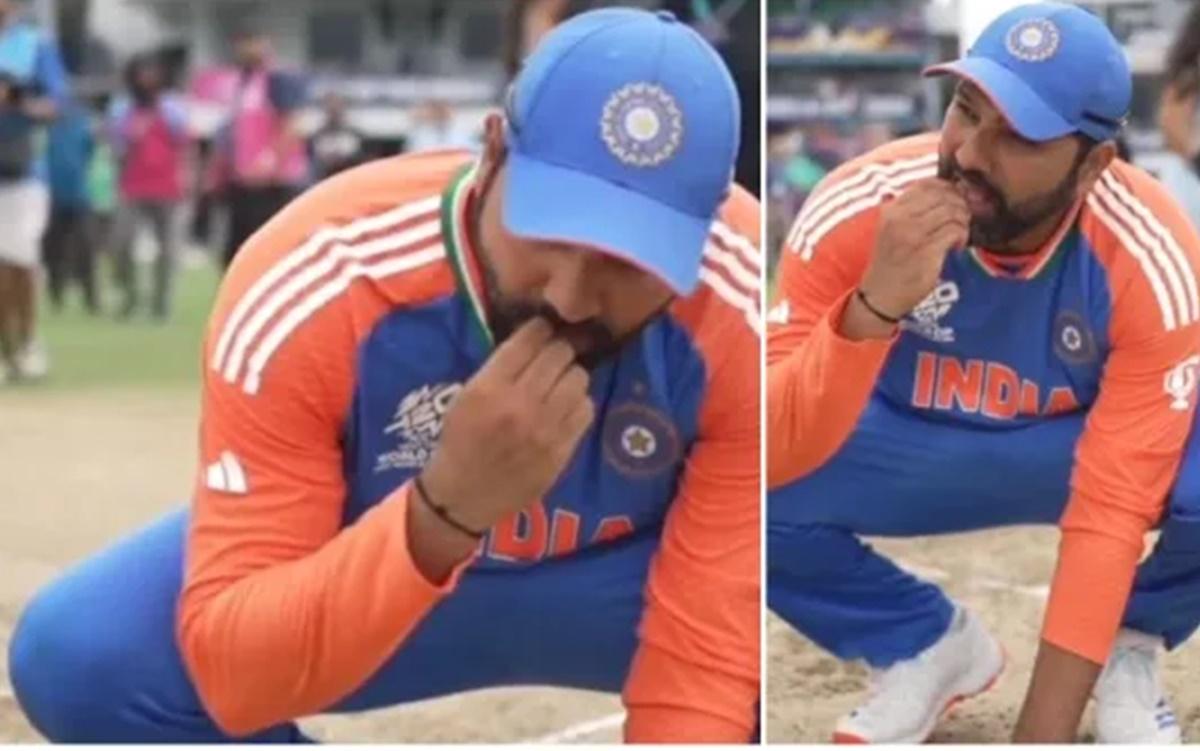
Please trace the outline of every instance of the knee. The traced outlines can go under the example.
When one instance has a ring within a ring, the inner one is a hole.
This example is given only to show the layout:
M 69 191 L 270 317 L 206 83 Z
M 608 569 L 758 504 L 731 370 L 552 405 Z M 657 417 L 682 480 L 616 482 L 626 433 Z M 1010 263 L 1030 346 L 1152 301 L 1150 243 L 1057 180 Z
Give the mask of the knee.
M 9 670 L 15 696 L 31 724 L 51 742 L 93 742 L 105 740 L 119 714 L 116 705 L 122 693 L 117 681 L 130 670 L 132 651 L 107 635 L 72 605 L 69 588 L 61 581 L 50 585 L 33 599 L 22 614 L 9 645 Z

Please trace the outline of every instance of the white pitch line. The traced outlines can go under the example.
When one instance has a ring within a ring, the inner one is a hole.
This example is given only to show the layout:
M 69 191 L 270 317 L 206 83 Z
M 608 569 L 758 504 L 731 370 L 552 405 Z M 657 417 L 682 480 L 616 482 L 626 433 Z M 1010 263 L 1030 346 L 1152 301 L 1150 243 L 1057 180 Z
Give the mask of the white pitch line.
M 972 579 L 972 583 L 982 588 L 1016 593 L 1044 600 L 1049 596 L 1049 585 L 1022 585 L 988 578 Z
M 574 741 L 600 731 L 618 727 L 624 722 L 625 712 L 619 712 L 613 714 L 575 724 L 563 730 L 554 732 L 531 740 L 522 741 L 521 744 L 558 744 Z
M 1049 585 L 1026 585 L 984 577 L 967 579 L 966 584 L 968 590 L 974 587 L 991 590 L 1010 592 L 1044 600 L 1049 596 Z M 945 582 L 952 578 L 950 573 L 939 568 L 917 564 L 897 558 L 892 560 L 901 568 L 919 577 L 930 581 Z
M 893 558 L 894 563 L 901 568 L 917 577 L 933 581 L 948 581 L 951 577 L 950 573 L 938 568 L 914 563 L 897 558 Z

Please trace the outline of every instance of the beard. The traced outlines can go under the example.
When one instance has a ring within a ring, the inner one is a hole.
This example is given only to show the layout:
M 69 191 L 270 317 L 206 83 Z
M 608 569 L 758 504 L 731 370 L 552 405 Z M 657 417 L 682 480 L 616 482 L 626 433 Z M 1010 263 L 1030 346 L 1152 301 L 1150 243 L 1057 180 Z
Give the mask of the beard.
M 993 207 L 993 215 L 985 217 L 972 216 L 969 228 L 968 245 L 996 252 L 1014 252 L 1011 246 L 1013 242 L 1052 217 L 1065 213 L 1075 201 L 1082 159 L 1077 159 L 1068 174 L 1052 189 L 1014 204 L 978 170 L 962 170 L 953 155 L 944 155 L 939 158 L 938 177 L 956 183 L 965 183 L 984 193 Z
M 628 343 L 637 337 L 653 317 L 627 334 L 618 335 L 597 318 L 572 323 L 563 319 L 553 307 L 547 304 L 516 299 L 499 293 L 498 278 L 484 257 L 485 253 L 479 253 L 479 260 L 485 283 L 484 295 L 488 310 L 488 321 L 497 345 L 509 338 L 524 324 L 536 317 L 541 317 L 553 327 L 555 337 L 565 339 L 576 351 L 575 363 L 589 372 L 617 356 Z

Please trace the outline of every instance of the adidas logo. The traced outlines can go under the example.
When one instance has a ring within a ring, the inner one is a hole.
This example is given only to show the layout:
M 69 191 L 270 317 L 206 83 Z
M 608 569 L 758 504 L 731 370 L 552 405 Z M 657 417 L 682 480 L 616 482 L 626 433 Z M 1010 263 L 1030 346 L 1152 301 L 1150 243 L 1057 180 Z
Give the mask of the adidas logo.
M 237 495 L 245 495 L 248 491 L 246 475 L 239 461 L 231 451 L 222 452 L 218 461 L 208 465 L 205 471 L 205 484 L 208 489 Z

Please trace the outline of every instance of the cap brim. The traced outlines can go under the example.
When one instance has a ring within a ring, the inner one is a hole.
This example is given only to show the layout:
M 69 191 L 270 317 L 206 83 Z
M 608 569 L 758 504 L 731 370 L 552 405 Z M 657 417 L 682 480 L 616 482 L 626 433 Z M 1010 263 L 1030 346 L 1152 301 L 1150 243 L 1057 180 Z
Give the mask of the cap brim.
M 519 236 L 586 246 L 608 253 L 656 275 L 678 294 L 689 295 L 698 284 L 701 260 L 712 220 L 687 214 L 642 195 L 586 173 L 550 164 L 510 151 L 507 161 L 502 217 L 507 230 Z
M 1036 142 L 1049 141 L 1075 132 L 1079 130 L 1059 115 L 1012 71 L 987 58 L 968 57 L 952 62 L 931 66 L 924 71 L 924 76 L 954 75 L 967 80 L 978 86 L 1001 111 L 1011 126 L 1023 137 Z

